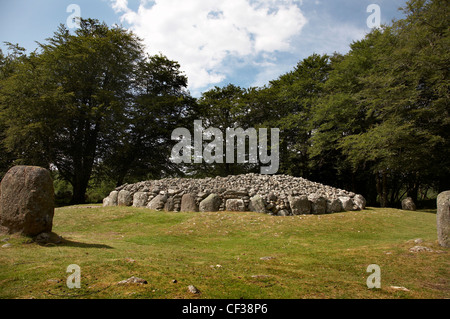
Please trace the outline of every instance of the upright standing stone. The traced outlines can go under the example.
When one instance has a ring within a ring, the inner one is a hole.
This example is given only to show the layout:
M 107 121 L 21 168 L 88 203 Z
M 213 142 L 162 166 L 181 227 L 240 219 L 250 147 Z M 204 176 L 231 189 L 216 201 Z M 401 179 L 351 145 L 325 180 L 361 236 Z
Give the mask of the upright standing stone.
M 327 207 L 326 212 L 329 213 L 335 213 L 340 212 L 343 210 L 341 201 L 338 199 L 332 199 L 327 201 Z
M 407 210 L 414 211 L 416 210 L 416 206 L 412 198 L 411 197 L 407 197 L 401 201 L 402 210 Z
M 344 197 L 339 197 L 340 202 L 341 200 L 343 210 L 346 211 L 352 211 L 353 209 L 353 201 L 350 197 L 346 196 L 342 196 Z
M 172 197 L 168 197 L 166 202 L 164 206 L 164 211 L 168 212 L 172 212 L 175 211 L 175 205 L 174 198 Z
M 241 199 L 228 199 L 226 202 L 226 210 L 229 211 L 237 211 L 241 212 L 245 211 L 245 205 L 243 200 Z
M 354 196 L 353 200 L 354 204 L 357 208 L 359 210 L 364 210 L 366 206 L 366 202 L 365 198 L 362 195 L 358 194 Z
M 0 186 L 0 225 L 9 233 L 19 233 L 30 236 L 34 236 L 44 232 L 51 232 L 54 213 L 54 193 L 53 182 L 49 171 L 43 168 L 34 166 L 14 166 L 5 175 Z
M 133 196 L 131 192 L 125 190 L 121 190 L 118 194 L 118 206 L 131 206 L 133 201 Z
M 117 206 L 118 200 L 118 191 L 111 191 L 108 197 L 104 198 L 103 203 L 103 205 L 104 207 L 109 206 Z
M 199 210 L 198 206 L 196 202 L 196 198 L 194 194 L 188 193 L 186 194 L 184 194 L 181 199 L 181 204 L 180 211 L 183 212 L 198 212 Z
M 311 194 L 313 195 L 308 196 L 308 199 L 311 203 L 311 210 L 313 214 L 324 214 L 326 213 L 327 205 L 327 200 L 323 197 L 319 195 L 315 194 Z
M 210 194 L 209 196 L 202 201 L 200 203 L 199 208 L 201 212 L 214 212 L 218 211 L 220 207 L 221 201 L 220 197 L 216 194 Z
M 450 191 L 446 191 L 439 194 L 437 198 L 437 223 L 438 241 L 441 246 L 446 247 L 450 247 Z
M 264 199 L 260 195 L 256 195 L 250 198 L 249 206 L 249 210 L 253 212 L 264 213 L 268 213 L 268 211 L 266 209 L 266 205 Z
M 148 193 L 146 192 L 136 192 L 133 196 L 133 202 L 132 206 L 137 207 L 145 207 L 147 203 L 148 197 Z
M 165 204 L 167 201 L 167 196 L 165 195 L 160 194 L 156 196 L 147 204 L 147 208 L 154 210 L 160 211 L 164 209 Z
M 306 195 L 301 195 L 303 196 L 297 197 L 289 196 L 288 198 L 291 210 L 293 215 L 311 214 L 311 203 Z

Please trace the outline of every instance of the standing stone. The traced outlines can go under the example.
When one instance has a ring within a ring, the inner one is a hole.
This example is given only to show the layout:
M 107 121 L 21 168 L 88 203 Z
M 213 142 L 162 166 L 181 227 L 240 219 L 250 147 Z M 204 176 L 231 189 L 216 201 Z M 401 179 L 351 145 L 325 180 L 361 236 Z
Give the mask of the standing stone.
M 214 212 L 219 211 L 220 205 L 221 205 L 221 201 L 220 197 L 216 194 L 210 194 L 209 196 L 202 201 L 200 203 L 199 208 L 201 212 Z
M 164 207 L 167 200 L 167 199 L 166 195 L 162 195 L 160 194 L 156 196 L 148 203 L 147 208 L 151 209 L 152 210 L 159 210 L 157 211 L 163 210 Z
M 198 206 L 196 203 L 196 197 L 194 194 L 188 193 L 186 194 L 184 194 L 181 199 L 181 206 L 180 211 L 183 212 L 198 212 L 199 210 Z
M 241 212 L 245 211 L 245 205 L 243 200 L 241 199 L 228 199 L 226 202 L 226 210 L 229 211 L 237 211 Z
M 146 192 L 136 192 L 133 196 L 133 202 L 132 206 L 137 207 L 145 207 L 147 203 L 148 197 L 148 193 Z
M 118 191 L 111 191 L 108 197 L 104 198 L 103 203 L 103 207 L 110 206 L 117 206 L 118 202 Z
M 446 247 L 450 247 L 450 191 L 446 191 L 439 194 L 437 198 L 437 223 L 438 241 L 441 246 Z
M 297 215 L 310 214 L 311 212 L 311 204 L 306 195 L 303 195 L 299 197 L 293 197 L 291 196 L 288 198 L 291 209 L 293 215 Z
M 164 211 L 168 212 L 172 212 L 175 211 L 175 204 L 174 199 L 173 197 L 169 197 L 166 202 L 164 206 Z
M 339 197 L 340 202 L 341 200 L 343 210 L 346 211 L 352 211 L 353 209 L 353 200 L 349 197 L 345 196 L 343 197 Z
M 334 213 L 341 212 L 342 210 L 342 204 L 340 200 L 338 199 L 332 199 L 327 201 L 327 213 Z
M 268 213 L 268 211 L 266 209 L 266 205 L 263 198 L 259 195 L 256 195 L 250 198 L 249 206 L 249 210 L 253 212 L 264 213 Z
M 0 226 L 9 233 L 19 233 L 29 236 L 34 236 L 44 232 L 51 232 L 54 213 L 54 193 L 53 182 L 49 171 L 43 168 L 34 166 L 13 166 L 5 175 L 0 186 Z
M 323 197 L 319 195 L 313 194 L 308 197 L 309 201 L 311 201 L 311 205 L 312 209 L 311 209 L 313 214 L 324 214 L 326 213 L 327 205 L 327 200 Z
M 118 206 L 131 206 L 133 201 L 133 197 L 131 192 L 125 190 L 121 190 L 118 194 Z
M 366 206 L 366 201 L 364 197 L 362 195 L 358 194 L 354 196 L 353 201 L 355 206 L 360 210 L 364 210 Z
M 412 198 L 410 197 L 406 197 L 408 198 L 403 199 L 401 203 L 402 209 L 403 210 L 415 211 L 416 210 L 416 206 Z

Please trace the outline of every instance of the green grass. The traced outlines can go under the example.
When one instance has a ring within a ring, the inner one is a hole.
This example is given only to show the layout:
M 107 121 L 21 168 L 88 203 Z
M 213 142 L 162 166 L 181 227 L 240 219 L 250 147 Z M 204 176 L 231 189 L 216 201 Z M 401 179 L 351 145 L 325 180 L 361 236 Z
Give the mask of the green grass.
M 1 235 L 0 239 L 8 238 L 13 247 L 0 248 L 0 298 L 247 298 L 450 298 L 449 249 L 440 247 L 437 243 L 435 211 L 421 211 L 413 212 L 391 209 L 369 208 L 360 212 L 347 212 L 338 214 L 279 217 L 249 212 L 183 213 L 158 212 L 129 207 L 74 206 L 55 209 L 53 231 L 65 239 L 60 245 L 39 245 L 24 237 Z M 369 275 L 366 271 L 369 264 L 378 264 L 381 268 L 381 289 L 367 289 L 366 280 Z M 68 289 L 66 267 L 74 263 L 81 267 L 81 289 Z M 148 285 L 117 285 L 118 282 L 132 276 L 142 277 L 148 281 Z M 421 238 L 425 241 L 420 245 L 432 248 L 433 252 L 412 253 L 408 250 L 416 244 L 410 240 Z M 188 292 L 187 285 L 196 285 L 201 293 L 194 296 Z M 403 286 L 411 291 L 406 292 L 393 289 L 390 286 Z M 266 256 L 275 257 L 268 260 L 260 260 Z

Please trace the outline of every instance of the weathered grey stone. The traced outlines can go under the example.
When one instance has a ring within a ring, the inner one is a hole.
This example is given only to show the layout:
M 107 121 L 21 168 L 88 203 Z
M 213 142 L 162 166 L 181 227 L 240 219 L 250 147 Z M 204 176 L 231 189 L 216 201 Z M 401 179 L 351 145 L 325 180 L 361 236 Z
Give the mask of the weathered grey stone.
M 313 214 L 325 214 L 327 209 L 327 200 L 323 197 L 316 194 L 314 194 L 309 196 L 308 197 L 309 201 L 311 201 L 311 210 Z
M 133 276 L 125 280 L 123 280 L 117 283 L 118 285 L 133 284 L 148 284 L 148 282 L 147 281 L 143 279 L 138 277 Z
M 103 202 L 103 207 L 110 206 L 117 206 L 118 202 L 118 191 L 114 191 L 110 192 L 109 196 L 104 199 Z
M 450 247 L 450 191 L 446 191 L 439 194 L 437 198 L 437 225 L 438 241 L 441 246 L 446 247 Z
M 260 195 L 256 195 L 250 198 L 249 206 L 249 210 L 253 212 L 264 213 L 268 213 L 268 209 L 267 211 L 266 206 L 264 199 Z
M 299 197 L 294 197 L 292 196 L 288 197 L 289 201 L 289 204 L 293 215 L 311 214 L 311 204 L 306 195 L 303 195 Z
M 195 199 L 196 199 L 196 196 L 193 194 L 189 193 L 183 195 L 181 201 L 181 206 L 180 211 L 183 212 L 198 212 L 199 210 L 198 206 Z
M 188 286 L 188 291 L 193 294 L 199 294 L 200 292 L 195 286 L 191 285 Z
M 272 192 L 269 192 L 268 196 L 267 197 L 268 201 L 275 201 L 277 200 L 277 196 Z
M 417 253 L 415 252 L 432 252 L 434 251 L 430 248 L 423 246 L 415 246 L 411 248 L 408 250 L 411 252 Z
M 208 195 L 215 194 L 219 197 L 219 210 L 225 210 L 227 199 L 238 199 L 243 201 L 246 209 L 274 214 L 285 209 L 290 215 L 310 213 L 313 205 L 305 199 L 308 197 L 302 197 L 299 204 L 296 197 L 314 194 L 318 198 L 322 197 L 331 203 L 332 199 L 340 197 L 349 197 L 346 201 L 346 210 L 354 210 L 363 209 L 365 202 L 364 198 L 350 192 L 306 180 L 300 177 L 295 177 L 284 175 L 275 175 L 271 176 L 251 173 L 240 175 L 199 179 L 189 178 L 166 178 L 159 180 L 153 180 L 119 186 L 115 191 L 128 191 L 133 195 L 137 192 L 148 192 L 148 203 L 158 195 L 164 195 L 174 199 L 173 209 L 177 211 L 199 211 L 199 205 Z M 114 205 L 114 199 L 105 199 L 104 205 Z M 182 195 L 191 194 L 186 196 L 182 206 Z M 328 211 L 335 211 L 328 206 Z M 318 202 L 323 204 L 322 199 Z M 216 209 L 215 207 L 206 210 Z
M 200 202 L 199 209 L 202 212 L 214 212 L 218 211 L 221 204 L 221 200 L 219 196 L 216 194 L 210 194 L 209 196 Z
M 148 203 L 147 208 L 151 209 L 152 210 L 156 210 L 158 211 L 163 210 L 165 204 L 167 200 L 167 196 L 165 195 L 157 195 Z
M 401 203 L 402 209 L 403 210 L 415 211 L 416 210 L 416 206 L 412 198 L 410 197 L 406 197 L 408 198 L 403 199 Z
M 343 210 L 341 201 L 338 199 L 332 199 L 327 201 L 327 207 L 326 212 L 329 213 L 335 213 L 340 212 Z
M 133 202 L 132 206 L 137 207 L 145 207 L 147 203 L 148 197 L 148 193 L 146 192 L 136 192 L 133 196 Z
M 346 197 L 339 197 L 340 202 L 341 200 L 343 210 L 345 211 L 349 211 L 353 210 L 353 201 L 350 197 L 344 196 Z
M 226 210 L 229 211 L 238 211 L 242 212 L 245 211 L 245 205 L 243 200 L 239 199 L 228 199 L 226 202 Z
M 289 211 L 285 209 L 282 209 L 277 212 L 277 216 L 288 216 L 290 215 Z
M 164 211 L 171 212 L 175 210 L 175 205 L 173 197 L 169 197 L 166 202 L 164 206 Z
M 53 182 L 49 171 L 43 168 L 34 166 L 13 166 L 5 175 L 0 186 L 0 222 L 1 228 L 9 233 L 20 233 L 24 235 L 33 236 L 37 235 L 43 232 L 51 232 L 54 213 L 54 195 Z
M 117 203 L 118 201 L 118 206 L 131 206 L 133 201 L 133 196 L 131 192 L 125 190 L 121 190 L 118 194 L 118 198 Z
M 356 204 L 357 209 L 361 210 L 365 209 L 366 205 L 366 201 L 364 197 L 362 195 L 358 194 L 353 198 L 353 202 L 355 206 Z

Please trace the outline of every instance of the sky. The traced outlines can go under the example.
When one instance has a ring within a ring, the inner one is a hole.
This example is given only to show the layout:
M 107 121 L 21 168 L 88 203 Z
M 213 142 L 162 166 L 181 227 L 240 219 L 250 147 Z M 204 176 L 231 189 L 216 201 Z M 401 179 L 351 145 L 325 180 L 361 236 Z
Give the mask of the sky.
M 141 38 L 149 54 L 162 54 L 179 63 L 182 71 L 188 76 L 188 88 L 194 97 L 216 86 L 221 87 L 230 83 L 245 88 L 267 85 L 271 81 L 292 70 L 303 59 L 314 53 L 320 54 L 347 53 L 352 42 L 361 39 L 379 23 L 390 24 L 393 20 L 405 17 L 398 9 L 406 4 L 406 0 L 66 0 L 0 0 L 0 47 L 4 52 L 8 49 L 4 42 L 17 43 L 29 52 L 38 48 L 37 42 L 44 43 L 57 29 L 60 24 L 64 24 L 72 31 L 77 30 L 71 19 L 78 14 L 83 18 L 95 18 L 111 26 L 116 24 L 133 31 Z

